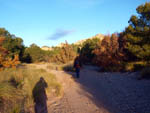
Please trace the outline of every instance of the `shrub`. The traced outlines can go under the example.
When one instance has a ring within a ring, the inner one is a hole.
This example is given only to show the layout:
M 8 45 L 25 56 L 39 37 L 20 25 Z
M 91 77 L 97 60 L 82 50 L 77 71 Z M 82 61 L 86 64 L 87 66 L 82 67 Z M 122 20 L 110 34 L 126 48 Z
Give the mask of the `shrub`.
M 24 61 L 26 62 L 30 62 L 28 63 L 33 62 L 40 62 L 45 61 L 46 56 L 46 52 L 40 48 L 40 47 L 35 44 L 31 44 L 33 45 L 30 45 L 30 47 L 25 49 L 24 57 Z
M 83 43 L 80 53 L 80 58 L 84 64 L 92 63 L 92 58 L 93 60 L 94 56 L 93 50 L 99 45 L 100 41 L 100 39 L 96 37 L 92 39 L 88 39 Z
M 63 63 L 64 64 L 70 61 L 74 60 L 74 58 L 75 58 L 77 54 L 76 53 L 73 49 L 73 47 L 66 42 L 66 44 L 63 44 L 65 45 L 61 48 L 60 53 L 55 56 L 56 59 L 54 60 L 57 62 Z
M 75 70 L 72 63 L 68 63 L 70 64 L 67 64 L 63 66 L 62 67 L 63 70 L 66 71 L 74 72 Z
M 93 52 L 94 54 L 93 63 L 98 65 L 99 66 L 103 68 L 103 71 L 118 71 L 122 68 L 120 68 L 121 64 L 120 63 L 122 59 L 123 55 L 119 50 L 118 35 L 116 34 L 112 34 L 111 36 L 107 35 L 109 36 L 105 36 L 103 40 L 98 44 L 96 48 L 94 48 Z

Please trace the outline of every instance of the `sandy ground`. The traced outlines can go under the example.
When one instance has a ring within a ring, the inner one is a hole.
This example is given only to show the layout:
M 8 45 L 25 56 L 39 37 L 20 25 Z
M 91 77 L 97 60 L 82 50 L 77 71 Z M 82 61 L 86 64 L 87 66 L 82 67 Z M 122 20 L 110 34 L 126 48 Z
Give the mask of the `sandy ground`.
M 58 80 L 63 86 L 64 90 L 64 94 L 62 98 L 49 98 L 47 102 L 48 112 L 49 113 L 150 113 L 150 80 L 137 80 L 138 73 L 103 73 L 97 72 L 97 68 L 92 66 L 83 66 L 85 67 L 81 70 L 81 74 L 79 79 L 75 79 L 75 73 L 61 71 L 46 69 L 50 72 L 55 74 Z M 46 66 L 44 65 L 40 65 L 41 68 L 46 68 Z

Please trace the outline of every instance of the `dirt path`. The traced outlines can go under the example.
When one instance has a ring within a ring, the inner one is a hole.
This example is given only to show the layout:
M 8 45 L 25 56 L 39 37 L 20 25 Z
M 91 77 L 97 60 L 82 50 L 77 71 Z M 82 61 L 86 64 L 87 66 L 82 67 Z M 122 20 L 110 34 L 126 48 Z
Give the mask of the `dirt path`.
M 63 84 L 64 90 L 64 94 L 63 98 L 54 104 L 49 105 L 48 110 L 51 113 L 109 113 L 104 108 L 100 108 L 91 100 L 92 96 L 92 95 L 83 89 L 82 90 L 82 86 L 78 83 L 68 74 L 62 71 L 52 71 L 52 73 L 54 73 L 62 84 Z
M 150 111 L 150 81 L 148 80 L 144 80 L 138 81 L 136 78 L 137 73 L 122 73 L 124 74 L 118 73 L 101 73 L 97 72 L 95 67 L 90 66 L 85 66 L 83 70 L 82 68 L 80 79 L 75 79 L 74 77 L 74 73 L 68 73 L 63 71 L 49 70 L 50 72 L 55 74 L 59 82 L 61 82 L 63 86 L 64 90 L 64 95 L 62 98 L 58 99 L 53 99 L 49 98 L 48 102 L 48 112 L 51 113 L 149 113 Z M 43 67 L 45 66 L 40 66 Z

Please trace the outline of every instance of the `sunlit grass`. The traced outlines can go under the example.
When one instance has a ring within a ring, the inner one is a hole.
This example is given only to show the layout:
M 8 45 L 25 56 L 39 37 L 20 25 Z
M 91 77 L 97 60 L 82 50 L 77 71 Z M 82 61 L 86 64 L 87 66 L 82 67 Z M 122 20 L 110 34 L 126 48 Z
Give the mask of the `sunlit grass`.
M 24 106 L 25 108 L 29 108 L 28 107 L 33 105 L 33 102 L 32 91 L 35 86 L 35 84 L 40 80 L 40 76 L 41 78 L 42 76 L 48 85 L 47 89 L 46 90 L 47 95 L 52 95 L 50 94 L 57 95 L 57 96 L 61 94 L 61 85 L 57 82 L 55 77 L 53 74 L 49 73 L 43 69 L 36 69 L 32 66 L 27 66 L 16 69 L 7 69 L 3 71 L 0 72 L 0 103 L 1 108 L 4 103 L 5 101 L 7 105 L 8 104 L 13 104 L 13 103 L 18 101 L 18 99 L 20 103 L 17 104 L 21 104 L 22 102 L 23 100 Z M 13 105 L 12 106 L 13 108 Z
M 51 63 L 47 65 L 47 69 L 52 70 L 56 70 L 65 71 L 69 71 L 74 72 L 75 71 L 73 65 L 73 61 L 69 61 L 71 62 L 68 62 L 64 64 L 55 64 Z

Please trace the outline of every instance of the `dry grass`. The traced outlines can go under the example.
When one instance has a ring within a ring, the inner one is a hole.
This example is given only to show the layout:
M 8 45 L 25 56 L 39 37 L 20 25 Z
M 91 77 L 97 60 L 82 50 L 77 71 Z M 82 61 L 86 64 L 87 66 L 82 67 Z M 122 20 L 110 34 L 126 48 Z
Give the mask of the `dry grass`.
M 74 71 L 73 65 L 73 61 L 71 61 L 64 64 L 61 64 L 51 63 L 47 65 L 47 69 L 52 70 L 57 70 L 70 71 Z
M 47 72 L 43 69 L 35 69 L 34 66 L 26 66 L 16 69 L 8 69 L 0 72 L 0 108 L 4 107 L 3 108 L 3 110 L 10 110 L 7 108 L 10 108 L 12 110 L 13 107 L 15 110 L 17 105 L 13 103 L 17 103 L 18 101 L 21 102 L 17 104 L 19 104 L 24 103 L 24 107 L 27 108 L 33 105 L 33 102 L 32 91 L 35 86 L 35 84 L 40 80 L 40 76 L 41 78 L 42 76 L 48 85 L 48 87 L 46 90 L 47 95 L 51 95 L 52 94 L 57 95 L 57 96 L 61 94 L 61 85 L 57 82 L 55 77 L 54 75 Z M 6 105 L 10 104 L 9 105 L 9 106 Z M 10 106 L 11 103 L 11 108 Z M 1 109 L 0 111 L 1 113 Z

